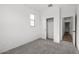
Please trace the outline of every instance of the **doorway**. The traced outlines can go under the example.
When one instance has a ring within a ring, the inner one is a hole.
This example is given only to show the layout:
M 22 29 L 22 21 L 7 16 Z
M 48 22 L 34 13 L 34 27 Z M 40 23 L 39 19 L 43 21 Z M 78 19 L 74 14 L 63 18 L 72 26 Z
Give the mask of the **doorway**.
M 72 42 L 73 44 L 73 18 L 71 17 L 65 17 L 63 20 L 63 41 Z
M 53 32 L 54 29 L 54 24 L 53 20 L 54 22 L 53 18 L 47 18 L 46 21 L 46 39 L 52 39 L 53 41 L 53 37 L 54 31 Z
M 65 22 L 65 28 L 64 39 L 63 37 L 64 41 L 72 42 L 72 35 L 70 33 L 70 22 Z

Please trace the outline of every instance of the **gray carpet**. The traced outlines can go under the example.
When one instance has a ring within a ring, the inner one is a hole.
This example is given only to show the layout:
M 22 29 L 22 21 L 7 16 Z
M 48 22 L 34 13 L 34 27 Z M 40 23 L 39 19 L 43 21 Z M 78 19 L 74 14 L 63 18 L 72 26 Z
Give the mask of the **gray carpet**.
M 72 45 L 72 43 L 64 41 L 63 40 L 60 44 L 56 43 L 55 43 L 51 40 L 37 39 L 39 40 L 36 40 L 32 42 L 26 44 L 16 48 L 3 53 L 4 54 L 74 54 L 78 53 L 77 49 Z

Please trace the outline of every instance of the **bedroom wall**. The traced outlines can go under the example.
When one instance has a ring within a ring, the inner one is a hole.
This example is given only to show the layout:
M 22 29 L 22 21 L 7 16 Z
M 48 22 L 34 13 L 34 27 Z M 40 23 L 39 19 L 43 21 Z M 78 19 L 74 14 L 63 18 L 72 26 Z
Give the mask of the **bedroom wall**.
M 59 14 L 60 16 L 59 11 L 59 7 L 57 5 L 53 5 L 55 6 L 51 7 L 45 11 L 44 12 L 43 14 L 42 12 L 42 17 L 41 18 L 43 27 L 42 25 L 42 38 L 46 39 L 46 19 L 52 17 L 54 18 L 54 32 L 53 30 L 54 34 L 53 32 L 54 38 L 53 37 L 54 41 L 55 42 L 59 43 L 60 41 L 60 18 Z
M 39 13 L 26 7 L 25 5 L 15 5 L 17 4 L 13 5 L 9 5 L 11 4 L 7 5 L 3 4 L 5 5 L 0 5 L 0 53 L 4 52 L 11 49 L 19 46 L 25 44 L 29 42 L 38 39 L 36 38 L 40 38 L 40 18 Z M 31 13 L 33 13 L 35 16 L 35 27 L 31 27 L 30 24 L 30 19 L 29 18 Z
M 77 38 L 76 42 L 78 50 L 79 50 L 79 5 L 77 5 Z

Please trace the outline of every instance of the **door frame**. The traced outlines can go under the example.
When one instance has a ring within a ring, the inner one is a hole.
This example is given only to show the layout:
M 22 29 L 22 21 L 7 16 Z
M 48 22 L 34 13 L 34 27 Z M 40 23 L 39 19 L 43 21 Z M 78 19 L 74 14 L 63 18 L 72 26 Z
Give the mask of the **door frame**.
M 75 32 L 75 46 L 77 48 L 77 14 L 75 14 L 75 19 L 74 20 L 75 20 L 75 31 L 72 32 Z M 63 33 L 62 33 L 62 40 L 63 40 Z M 65 17 L 62 18 L 62 21 Z M 63 27 L 62 27 L 62 31 L 63 31 Z M 73 16 L 71 16 L 72 18 Z M 63 23 L 63 22 L 62 22 Z M 62 25 L 63 25 L 63 24 Z
M 54 23 L 54 17 L 49 17 L 51 18 L 47 18 L 46 21 L 46 39 L 50 39 L 48 37 L 48 20 L 53 20 Z
M 75 46 L 77 49 L 77 13 L 75 13 Z

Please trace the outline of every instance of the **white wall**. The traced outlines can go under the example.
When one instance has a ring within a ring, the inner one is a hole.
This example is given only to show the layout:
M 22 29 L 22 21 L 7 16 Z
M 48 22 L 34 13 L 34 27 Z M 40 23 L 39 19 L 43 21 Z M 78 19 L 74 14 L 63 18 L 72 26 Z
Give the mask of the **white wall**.
M 77 41 L 77 47 L 79 51 L 79 5 L 77 5 L 77 38 L 76 43 Z
M 40 25 L 39 27 L 40 23 L 40 18 L 38 17 L 40 17 L 38 12 L 36 12 L 32 10 L 31 10 L 25 6 L 23 5 L 0 5 L 0 53 L 8 50 L 16 47 L 22 45 L 26 43 L 34 40 L 38 38 L 40 38 L 40 33 L 39 29 L 40 31 Z M 35 14 L 35 27 L 31 27 L 30 25 L 30 21 L 29 16 L 31 13 Z
M 62 27 L 63 23 L 62 25 L 63 19 L 63 17 L 68 17 L 72 16 L 74 18 L 72 19 L 73 25 L 72 24 L 73 28 L 72 30 L 73 34 L 72 33 L 73 37 L 73 43 L 75 46 L 75 33 L 73 31 L 75 31 L 75 6 L 73 5 L 54 5 L 54 6 L 48 9 L 43 13 L 41 18 L 43 27 L 42 28 L 42 38 L 46 39 L 46 18 L 54 17 L 54 38 L 55 42 L 60 42 L 58 41 L 62 40 L 62 33 L 63 35 L 62 31 L 63 25 Z
M 43 13 L 41 18 L 43 27 L 42 28 L 42 38 L 46 39 L 46 19 L 52 17 L 54 17 L 54 32 L 53 30 L 54 34 L 53 32 L 54 36 L 54 42 L 55 42 L 59 43 L 60 41 L 60 20 L 59 11 L 59 7 L 56 5 L 54 5 L 54 6 L 48 9 Z

